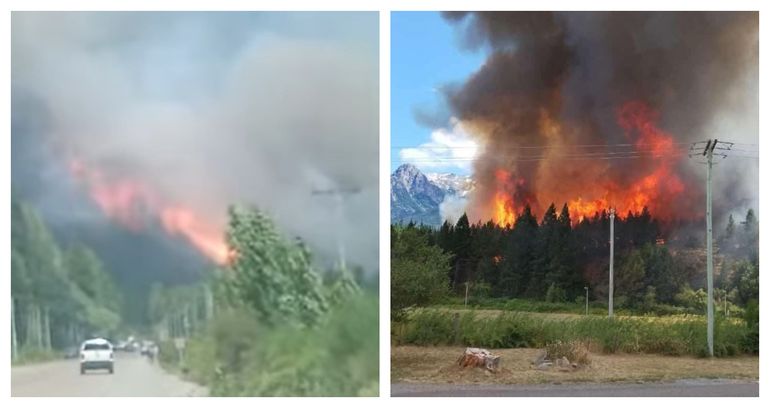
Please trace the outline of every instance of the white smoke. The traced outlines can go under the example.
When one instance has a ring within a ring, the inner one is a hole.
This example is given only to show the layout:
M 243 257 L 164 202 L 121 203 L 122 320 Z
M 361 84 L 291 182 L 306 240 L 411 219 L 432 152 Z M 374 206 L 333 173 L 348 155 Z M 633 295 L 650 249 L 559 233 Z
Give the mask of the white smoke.
M 468 198 L 455 195 L 451 195 L 447 194 L 439 206 L 440 215 L 443 221 L 448 221 L 453 224 L 466 212 L 468 202 Z
M 236 203 L 253 204 L 269 212 L 288 234 L 301 236 L 327 260 L 337 256 L 335 236 L 340 233 L 348 249 L 349 261 L 375 271 L 378 263 L 378 84 L 377 13 L 141 13 L 14 13 L 12 19 L 12 86 L 15 94 L 37 100 L 40 112 L 24 114 L 28 106 L 13 101 L 14 119 L 45 121 L 42 138 L 63 156 L 72 154 L 114 175 L 141 180 L 172 202 L 182 203 L 224 226 L 227 206 Z M 311 196 L 314 188 L 359 188 L 361 192 L 346 199 L 342 220 L 333 217 L 334 200 Z M 62 183 L 69 176 L 65 173 L 49 181 Z M 30 137 L 14 132 L 13 138 Z

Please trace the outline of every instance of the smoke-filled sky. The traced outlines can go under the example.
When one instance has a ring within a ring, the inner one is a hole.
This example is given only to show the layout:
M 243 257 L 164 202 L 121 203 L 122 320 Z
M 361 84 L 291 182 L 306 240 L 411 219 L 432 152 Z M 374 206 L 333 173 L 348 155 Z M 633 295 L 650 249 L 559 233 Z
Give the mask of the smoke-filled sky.
M 12 18 L 12 184 L 15 192 L 36 207 L 61 235 L 79 237 L 70 231 L 99 229 L 107 258 L 126 259 L 132 256 L 107 244 L 113 239 L 117 246 L 125 234 L 165 247 L 176 247 L 176 257 L 199 253 L 216 259 L 218 241 L 224 232 L 228 204 L 252 204 L 270 213 L 287 236 L 299 236 L 307 241 L 325 266 L 336 260 L 338 233 L 345 243 L 348 261 L 375 272 L 378 264 L 378 13 L 122 12 L 14 12 Z M 312 190 L 361 189 L 344 200 L 341 218 L 337 217 L 334 197 L 312 195 Z
M 484 61 L 461 79 L 433 85 L 441 96 L 438 113 L 429 123 L 422 114 L 414 114 L 412 121 L 429 125 L 417 148 L 399 150 L 400 159 L 424 167 L 469 168 L 478 184 L 468 208 L 473 219 L 505 218 L 511 222 L 526 203 L 540 215 L 552 201 L 558 206 L 568 202 L 571 212 L 589 213 L 613 205 L 623 212 L 647 206 L 660 218 L 686 218 L 703 216 L 705 167 L 686 157 L 690 143 L 713 138 L 739 143 L 714 172 L 716 214 L 737 213 L 758 205 L 758 13 L 706 12 L 466 12 L 442 14 L 447 25 L 454 28 L 454 51 L 463 64 L 469 55 L 484 54 Z M 416 106 L 414 112 L 432 111 L 430 107 Z M 412 16 L 405 12 L 399 17 L 407 19 Z M 415 29 L 414 36 L 426 35 Z

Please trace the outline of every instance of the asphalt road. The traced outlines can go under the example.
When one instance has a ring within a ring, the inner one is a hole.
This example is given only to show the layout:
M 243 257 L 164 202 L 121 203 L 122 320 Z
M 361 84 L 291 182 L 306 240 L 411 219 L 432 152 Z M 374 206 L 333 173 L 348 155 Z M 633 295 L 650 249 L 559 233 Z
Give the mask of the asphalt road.
M 57 361 L 13 367 L 11 371 L 11 396 L 101 396 L 108 397 L 145 396 L 206 396 L 206 390 L 200 386 L 180 380 L 179 378 L 164 371 L 156 364 L 151 364 L 147 359 L 135 354 L 119 353 L 115 360 L 115 371 L 112 376 L 105 370 L 88 371 L 84 376 L 79 373 L 79 361 L 75 359 Z
M 417 384 L 396 383 L 391 385 L 391 395 L 395 397 L 550 397 L 759 397 L 759 386 L 757 381 L 711 380 L 681 380 L 681 381 L 662 383 L 602 384 L 559 384 L 523 385 Z

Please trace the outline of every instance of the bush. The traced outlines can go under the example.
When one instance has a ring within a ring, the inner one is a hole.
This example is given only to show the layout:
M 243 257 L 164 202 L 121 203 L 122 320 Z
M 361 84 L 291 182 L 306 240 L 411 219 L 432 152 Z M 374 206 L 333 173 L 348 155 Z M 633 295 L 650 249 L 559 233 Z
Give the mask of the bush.
M 744 315 L 744 319 L 747 325 L 748 329 L 741 343 L 741 350 L 747 353 L 758 354 L 759 352 L 759 303 L 757 299 L 752 299 L 747 302 L 747 304 Z
M 557 303 L 557 302 L 561 303 L 565 302 L 566 298 L 566 292 L 560 287 L 556 286 L 553 282 L 549 287 L 546 293 L 545 301 L 549 303 Z
M 212 396 L 342 396 L 377 395 L 379 370 L 378 301 L 375 296 L 362 294 L 353 296 L 335 308 L 316 327 L 278 326 L 261 326 L 253 313 L 240 310 L 231 310 L 218 315 L 206 332 L 189 341 L 187 355 L 191 378 L 208 386 Z
M 553 361 L 565 357 L 572 363 L 576 363 L 585 366 L 590 364 L 590 358 L 587 346 L 583 342 L 577 341 L 570 341 L 566 342 L 558 340 L 558 341 L 549 343 L 545 345 L 546 358 Z

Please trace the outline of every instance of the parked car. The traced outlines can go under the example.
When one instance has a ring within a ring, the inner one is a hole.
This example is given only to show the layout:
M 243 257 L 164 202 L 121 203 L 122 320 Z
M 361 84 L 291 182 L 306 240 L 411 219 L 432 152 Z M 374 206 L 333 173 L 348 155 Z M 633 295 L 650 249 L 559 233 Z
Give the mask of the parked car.
M 80 373 L 85 374 L 87 370 L 96 369 L 106 369 L 110 374 L 114 374 L 114 351 L 113 346 L 108 340 L 101 338 L 95 338 L 84 341 L 80 349 Z

